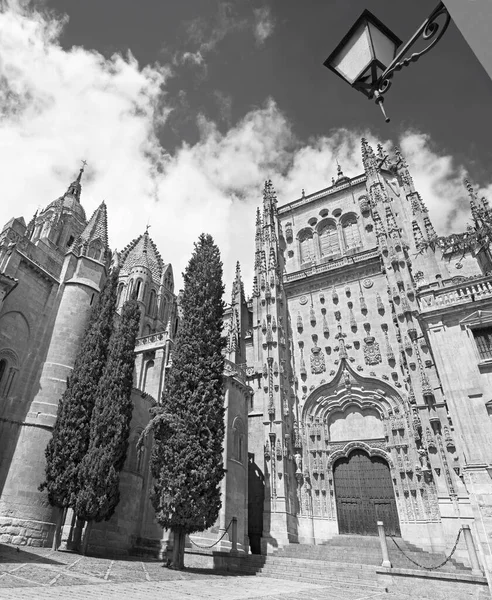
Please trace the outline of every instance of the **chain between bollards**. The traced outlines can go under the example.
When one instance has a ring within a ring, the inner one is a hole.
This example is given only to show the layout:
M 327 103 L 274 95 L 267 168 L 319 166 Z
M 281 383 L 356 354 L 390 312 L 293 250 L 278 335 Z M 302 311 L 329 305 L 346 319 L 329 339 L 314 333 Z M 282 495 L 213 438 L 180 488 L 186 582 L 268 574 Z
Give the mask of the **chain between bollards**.
M 209 549 L 217 545 L 224 537 L 235 520 L 235 517 L 233 517 L 224 531 L 218 540 L 212 544 L 208 546 L 206 546 L 198 544 L 189 538 L 191 543 L 195 546 L 202 549 Z

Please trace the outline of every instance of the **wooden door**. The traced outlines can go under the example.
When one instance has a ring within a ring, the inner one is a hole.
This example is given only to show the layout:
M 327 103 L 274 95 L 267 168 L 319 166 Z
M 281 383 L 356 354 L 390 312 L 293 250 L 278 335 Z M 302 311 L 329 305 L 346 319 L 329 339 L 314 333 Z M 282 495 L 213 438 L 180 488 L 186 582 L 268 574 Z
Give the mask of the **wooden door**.
M 377 520 L 383 521 L 387 533 L 394 535 L 400 535 L 399 523 L 392 482 L 388 465 L 381 457 L 370 457 L 363 450 L 355 450 L 348 457 L 340 459 L 334 465 L 334 480 L 339 526 L 339 533 L 344 534 L 377 535 Z

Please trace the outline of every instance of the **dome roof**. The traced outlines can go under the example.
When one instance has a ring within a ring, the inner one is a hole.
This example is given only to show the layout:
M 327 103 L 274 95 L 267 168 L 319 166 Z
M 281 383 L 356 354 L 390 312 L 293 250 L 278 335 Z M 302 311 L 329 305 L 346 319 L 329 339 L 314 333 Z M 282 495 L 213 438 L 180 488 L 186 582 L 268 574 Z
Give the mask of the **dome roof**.
M 44 213 L 52 208 L 56 210 L 61 210 L 66 209 L 77 215 L 81 220 L 86 221 L 86 215 L 84 209 L 78 200 L 67 192 L 65 195 L 50 203 L 43 211 Z
M 49 204 L 43 211 L 43 213 L 53 208 L 58 211 L 63 212 L 63 208 L 67 209 L 77 215 L 81 220 L 86 221 L 86 214 L 80 202 L 81 188 L 81 177 L 84 171 L 84 167 L 82 167 L 75 181 L 71 183 L 64 195 Z
M 148 268 L 152 274 L 152 278 L 156 283 L 160 281 L 162 275 L 164 264 L 155 244 L 146 231 L 146 232 L 133 240 L 122 252 L 120 258 L 121 265 L 120 274 L 125 275 L 129 275 L 133 267 L 141 267 Z

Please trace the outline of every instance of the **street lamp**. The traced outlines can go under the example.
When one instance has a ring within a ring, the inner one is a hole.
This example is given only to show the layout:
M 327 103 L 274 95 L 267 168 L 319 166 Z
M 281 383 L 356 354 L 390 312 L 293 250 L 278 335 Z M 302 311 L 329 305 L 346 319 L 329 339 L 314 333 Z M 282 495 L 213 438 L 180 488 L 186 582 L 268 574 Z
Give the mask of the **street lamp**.
M 385 94 L 390 87 L 394 73 L 416 61 L 433 47 L 442 36 L 449 25 L 450 16 L 443 3 L 439 2 L 437 6 L 412 37 L 397 54 L 397 49 L 402 43 L 398 37 L 368 10 L 364 11 L 325 62 L 324 65 L 370 99 L 374 98 L 380 107 L 386 122 L 390 120 L 386 115 L 383 104 Z M 420 38 L 430 42 L 424 49 L 409 56 L 405 56 Z

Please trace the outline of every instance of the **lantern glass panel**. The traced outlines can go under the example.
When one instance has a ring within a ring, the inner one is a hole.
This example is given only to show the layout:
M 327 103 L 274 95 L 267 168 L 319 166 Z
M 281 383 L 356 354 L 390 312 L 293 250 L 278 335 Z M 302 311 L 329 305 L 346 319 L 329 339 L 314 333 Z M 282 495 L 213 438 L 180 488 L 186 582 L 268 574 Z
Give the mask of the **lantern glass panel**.
M 390 38 L 372 23 L 370 21 L 368 25 L 374 51 L 375 57 L 382 65 L 383 63 L 385 70 L 395 57 L 397 46 L 394 41 Z
M 339 53 L 334 56 L 331 61 L 331 66 L 345 79 L 352 85 L 361 73 L 365 71 L 370 65 L 373 59 L 373 54 L 368 29 L 368 25 L 365 20 L 357 28 Z

